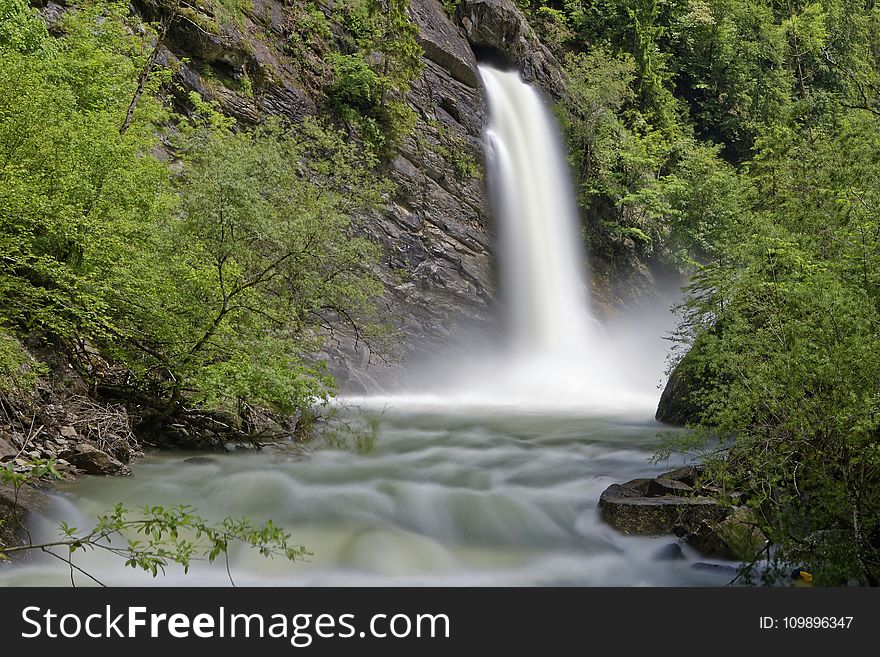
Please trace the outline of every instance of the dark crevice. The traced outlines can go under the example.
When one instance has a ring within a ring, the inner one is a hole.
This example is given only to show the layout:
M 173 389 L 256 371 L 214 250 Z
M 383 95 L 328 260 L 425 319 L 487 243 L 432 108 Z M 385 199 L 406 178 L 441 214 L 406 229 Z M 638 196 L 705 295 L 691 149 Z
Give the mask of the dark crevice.
M 510 70 L 516 68 L 507 55 L 496 47 L 487 45 L 472 45 L 472 49 L 479 64 L 483 64 L 504 70 Z

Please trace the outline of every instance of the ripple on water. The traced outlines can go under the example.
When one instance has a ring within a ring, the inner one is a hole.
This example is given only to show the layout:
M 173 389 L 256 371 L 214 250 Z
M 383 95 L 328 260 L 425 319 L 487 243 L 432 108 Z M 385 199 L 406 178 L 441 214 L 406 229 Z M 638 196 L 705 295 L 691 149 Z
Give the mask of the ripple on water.
M 571 415 L 525 416 L 475 416 L 387 412 L 379 417 L 376 447 L 367 453 L 316 448 L 307 458 L 290 458 L 278 453 L 215 455 L 212 463 L 195 466 L 182 462 L 189 454 L 157 454 L 134 464 L 134 476 L 123 480 L 87 478 L 57 494 L 52 522 L 35 522 L 35 534 L 55 536 L 54 521 L 73 519 L 80 527 L 119 500 L 129 505 L 189 503 L 209 518 L 248 515 L 256 520 L 274 519 L 315 554 L 306 564 L 267 560 L 246 549 L 234 549 L 230 559 L 236 583 L 259 585 L 668 585 L 726 584 L 718 575 L 691 569 L 691 561 L 657 564 L 650 556 L 669 540 L 620 536 L 602 523 L 595 508 L 599 496 L 607 485 L 657 470 L 648 460 L 659 428 L 658 424 Z M 186 578 L 173 570 L 158 582 L 117 564 L 108 564 L 104 555 L 84 554 L 82 567 L 99 571 L 110 584 L 226 584 L 225 570 L 197 565 Z M 29 564 L 0 572 L 0 581 L 7 584 L 65 584 L 68 575 L 63 566 L 38 558 Z

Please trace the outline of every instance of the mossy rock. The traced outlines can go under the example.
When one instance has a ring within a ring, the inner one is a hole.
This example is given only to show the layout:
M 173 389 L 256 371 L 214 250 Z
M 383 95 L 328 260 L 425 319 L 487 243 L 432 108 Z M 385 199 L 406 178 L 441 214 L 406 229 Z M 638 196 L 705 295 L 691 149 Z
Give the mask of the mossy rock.
M 753 513 L 748 507 L 738 507 L 720 522 L 704 521 L 696 530 L 687 534 L 684 539 L 690 546 L 706 556 L 744 562 L 751 562 L 757 558 L 766 545 L 767 538 L 757 523 Z
M 603 518 L 609 525 L 624 534 L 652 536 L 671 534 L 685 535 L 695 531 L 705 522 L 714 523 L 721 523 L 730 513 L 730 509 L 713 498 L 692 496 L 668 495 L 648 497 L 641 490 L 644 480 L 635 480 L 624 485 L 614 484 L 603 492 L 599 501 L 599 508 Z

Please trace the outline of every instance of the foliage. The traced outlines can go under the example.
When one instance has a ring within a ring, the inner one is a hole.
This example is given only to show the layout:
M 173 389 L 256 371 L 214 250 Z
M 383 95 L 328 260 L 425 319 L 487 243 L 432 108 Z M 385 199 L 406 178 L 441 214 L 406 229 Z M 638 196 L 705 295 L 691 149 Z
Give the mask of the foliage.
M 879 173 L 876 118 L 850 116 L 832 133 L 814 141 L 789 135 L 782 142 L 766 138 L 749 175 L 758 192 L 746 214 L 726 224 L 717 250 L 724 255 L 698 269 L 684 314 L 692 349 L 686 360 L 697 363 L 707 379 L 697 391 L 702 409 L 699 426 L 736 438 L 718 466 L 749 493 L 750 503 L 761 512 L 768 534 L 779 546 L 778 559 L 798 559 L 816 572 L 818 583 L 841 584 L 853 579 L 869 585 L 880 582 L 880 520 L 877 487 L 880 462 L 880 401 L 876 386 L 880 371 L 875 339 L 880 325 L 878 204 L 880 193 L 872 182 Z
M 228 559 L 230 548 L 236 544 L 247 546 L 266 558 L 281 557 L 293 562 L 307 558 L 311 554 L 304 546 L 292 544 L 289 535 L 271 521 L 259 524 L 245 518 L 227 518 L 217 523 L 199 517 L 192 506 L 146 506 L 138 513 L 134 513 L 119 503 L 110 512 L 98 518 L 94 527 L 82 531 L 63 522 L 59 527 L 59 539 L 38 543 L 28 541 L 21 545 L 0 545 L 0 561 L 18 554 L 37 550 L 68 563 L 71 585 L 76 586 L 76 572 L 103 587 L 98 574 L 87 572 L 75 563 L 77 553 L 99 550 L 121 559 L 126 566 L 147 572 L 156 577 L 160 572 L 164 575 L 171 564 L 178 564 L 186 574 L 196 561 L 212 563 L 223 556 L 229 581 L 234 585 Z M 22 486 L 42 478 L 60 478 L 52 460 L 34 460 L 28 473 L 15 473 L 9 463 L 0 468 L 0 482 L 14 487 L 16 498 Z
M 409 0 L 349 0 L 340 5 L 336 17 L 350 35 L 349 52 L 335 52 L 330 54 L 329 59 L 333 72 L 333 81 L 328 90 L 328 97 L 332 108 L 339 118 L 355 128 L 359 137 L 380 157 L 389 157 L 402 137 L 409 133 L 415 124 L 415 113 L 405 100 L 410 84 L 420 75 L 422 50 L 416 39 L 418 28 L 408 19 Z
M 165 388 L 170 399 L 177 401 L 185 391 L 187 400 L 233 410 L 242 399 L 289 413 L 331 393 L 333 385 L 321 363 L 305 361 L 301 356 L 316 350 L 320 343 L 316 328 L 337 316 L 353 323 L 357 331 L 380 287 L 372 268 L 379 255 L 377 245 L 353 234 L 352 214 L 368 212 L 381 201 L 384 187 L 374 178 L 357 147 L 311 121 L 294 131 L 272 121 L 249 133 L 210 126 L 210 119 L 198 119 L 185 129 L 179 152 L 187 166 L 172 182 L 179 199 L 179 215 L 164 225 L 150 245 L 139 244 L 142 267 L 138 277 L 117 283 L 112 305 L 130 321 L 123 349 L 116 351 L 155 388 Z M 168 263 L 163 270 L 150 267 L 156 261 Z M 117 345 L 105 345 L 112 354 Z M 144 305 L 148 294 L 155 300 Z
M 600 256 L 618 240 L 629 238 L 645 256 L 660 258 L 680 266 L 708 253 L 716 224 L 722 218 L 736 212 L 741 191 L 733 169 L 719 158 L 719 147 L 701 143 L 677 128 L 672 139 L 653 126 L 639 110 L 639 97 L 636 91 L 637 65 L 626 52 L 615 55 L 598 47 L 588 53 L 569 54 L 564 61 L 569 81 L 558 112 L 568 141 L 569 155 L 578 185 L 579 203 L 594 218 L 589 223 L 588 239 L 593 253 Z
M 87 28 L 97 19 L 90 13 L 74 13 L 65 22 L 72 35 L 30 54 L 2 44 L 4 65 L 0 73 L 0 248 L 0 310 L 4 322 L 41 329 L 69 339 L 77 330 L 97 334 L 108 331 L 105 274 L 122 245 L 136 241 L 138 232 L 162 208 L 164 168 L 154 159 L 142 156 L 157 143 L 154 136 L 140 127 L 121 136 L 117 131 L 137 67 L 129 57 L 137 48 L 136 40 L 102 23 L 101 31 Z M 143 119 L 159 117 L 159 106 L 145 102 Z
M 154 35 L 134 36 L 126 3 L 87 4 L 66 14 L 63 39 L 36 30 L 33 38 L 0 44 L 4 64 L 0 73 L 0 322 L 12 335 L 27 332 L 70 346 L 74 363 L 86 379 L 98 372 L 73 345 L 87 340 L 127 374 L 123 385 L 102 379 L 102 392 L 138 404 L 153 429 L 185 408 L 200 407 L 235 412 L 251 403 L 290 413 L 330 394 L 334 384 L 323 365 L 308 355 L 318 350 L 328 329 L 350 323 L 359 339 L 379 334 L 370 302 L 382 290 L 374 271 L 379 246 L 361 237 L 356 217 L 366 217 L 382 203 L 389 186 L 372 172 L 377 160 L 342 135 L 311 120 L 293 128 L 274 121 L 246 132 L 195 95 L 189 100 L 194 111 L 186 120 L 169 113 L 156 92 L 164 77 L 150 72 Z M 24 33 L 37 14 L 12 0 L 5 0 L 13 9 L 0 14 L 0 35 Z M 5 388 L 10 372 L 28 370 L 4 336 L 2 358 Z M 143 89 L 143 96 L 132 114 L 133 101 Z
M 880 583 L 880 499 L 877 495 L 880 418 L 876 382 L 880 377 L 876 344 L 880 323 L 878 141 L 880 114 L 880 14 L 876 6 L 852 0 L 800 0 L 784 3 L 761 0 L 569 0 L 559 7 L 569 35 L 562 42 L 568 83 L 558 110 L 568 142 L 593 259 L 614 258 L 621 242 L 630 242 L 639 254 L 693 272 L 676 337 L 678 374 L 689 382 L 689 405 L 698 411 L 689 430 L 661 449 L 699 450 L 719 485 L 744 491 L 772 542 L 774 566 L 805 565 L 821 584 Z M 542 3 L 521 3 L 537 24 Z
M 51 47 L 44 21 L 37 13 L 31 10 L 27 2 L 23 0 L 1 0 L 0 5 L 0 44 L 12 50 L 23 53 L 39 53 Z
M 444 9 L 449 16 L 454 16 L 460 4 L 460 0 L 442 0 L 442 2 Z

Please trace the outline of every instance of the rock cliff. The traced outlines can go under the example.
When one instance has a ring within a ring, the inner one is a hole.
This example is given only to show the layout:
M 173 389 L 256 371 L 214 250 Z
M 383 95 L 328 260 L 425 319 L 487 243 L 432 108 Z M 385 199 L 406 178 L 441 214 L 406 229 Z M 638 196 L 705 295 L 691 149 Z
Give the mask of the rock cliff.
M 417 40 L 424 52 L 422 75 L 412 84 L 406 100 L 416 113 L 417 123 L 387 164 L 387 172 L 397 189 L 385 212 L 367 222 L 367 232 L 384 245 L 383 278 L 387 291 L 382 312 L 400 329 L 402 362 L 417 360 L 452 341 L 455 332 L 488 322 L 494 294 L 492 234 L 484 184 L 482 135 L 487 113 L 475 52 L 501 56 L 554 97 L 562 91 L 562 71 L 550 52 L 543 47 L 511 0 L 463 0 L 451 17 L 439 0 L 410 0 L 410 19 L 419 29 Z M 248 125 L 276 114 L 295 121 L 320 111 L 331 73 L 324 59 L 331 35 L 313 35 L 303 28 L 303 4 L 274 0 L 254 0 L 239 21 L 222 20 L 205 7 L 172 22 L 158 61 L 173 70 L 179 104 L 185 107 L 190 90 L 220 103 L 223 110 Z M 344 332 L 336 335 L 326 355 L 343 388 L 359 391 L 400 373 L 401 367 L 388 367 Z M 138 0 L 135 7 L 149 20 L 159 20 L 168 13 L 166 0 Z M 335 32 L 333 4 L 329 1 L 315 3 Z

